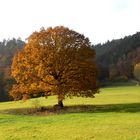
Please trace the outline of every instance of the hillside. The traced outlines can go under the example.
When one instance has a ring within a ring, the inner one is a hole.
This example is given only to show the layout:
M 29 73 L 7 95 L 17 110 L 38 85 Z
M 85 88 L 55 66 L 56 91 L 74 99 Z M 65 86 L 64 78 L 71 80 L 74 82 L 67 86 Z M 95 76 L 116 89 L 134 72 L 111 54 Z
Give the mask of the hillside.
M 140 63 L 140 32 L 137 33 L 131 36 L 127 36 L 121 39 L 120 39 L 109 41 L 103 44 L 98 44 L 92 47 L 96 50 L 96 56 L 98 65 L 100 69 L 100 78 L 102 79 L 107 78 L 114 79 L 119 77 L 128 78 L 134 78 L 134 68 L 136 64 Z
M 44 98 L 32 99 L 25 102 L 21 101 L 17 101 L 0 103 L 0 140 L 24 140 L 22 139 L 31 140 L 78 140 L 95 140 L 93 139 L 102 140 L 136 140 L 140 139 L 140 93 L 140 86 L 124 86 L 122 87 L 110 87 L 101 89 L 101 94 L 96 95 L 97 98 L 80 98 L 66 99 L 64 103 L 65 107 L 61 110 L 53 110 L 52 106 L 58 101 L 55 97 L 50 97 L 47 99 Z M 40 106 L 46 106 L 47 110 L 43 112 L 39 111 Z

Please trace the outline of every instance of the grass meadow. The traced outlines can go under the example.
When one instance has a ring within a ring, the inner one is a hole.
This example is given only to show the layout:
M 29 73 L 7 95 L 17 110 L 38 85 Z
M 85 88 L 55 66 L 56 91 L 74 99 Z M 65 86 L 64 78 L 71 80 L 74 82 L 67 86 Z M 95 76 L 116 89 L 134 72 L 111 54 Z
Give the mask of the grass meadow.
M 140 140 L 140 86 L 119 86 L 115 87 L 102 88 L 100 94 L 96 94 L 96 98 L 81 98 L 77 97 L 72 99 L 67 98 L 64 102 L 65 107 L 61 110 L 53 108 L 52 106 L 57 103 L 56 97 L 41 98 L 29 100 L 25 102 L 24 101 L 20 101 L 6 102 L 0 103 L 0 140 Z M 42 112 L 40 109 L 43 105 L 46 110 Z

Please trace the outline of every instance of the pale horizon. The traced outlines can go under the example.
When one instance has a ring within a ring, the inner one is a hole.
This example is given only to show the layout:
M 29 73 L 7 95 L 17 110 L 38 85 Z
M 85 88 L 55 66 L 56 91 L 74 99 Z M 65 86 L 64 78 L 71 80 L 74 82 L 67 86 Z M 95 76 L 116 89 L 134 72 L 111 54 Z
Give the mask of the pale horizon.
M 126 36 L 134 34 L 140 31 L 140 21 L 139 17 L 140 11 L 139 4 L 140 6 L 140 0 L 108 0 L 104 1 L 100 0 L 58 0 L 60 1 L 54 0 L 11 0 L 13 1 L 7 0 L 0 0 L 0 6 L 1 4 L 0 13 L 1 20 L 0 27 L 0 40 L 11 38 L 16 38 L 20 37 L 23 41 L 27 38 L 35 31 L 39 31 L 41 27 L 47 28 L 50 27 L 61 26 L 61 25 L 85 35 L 87 37 L 88 37 L 93 44 L 103 43 L 109 40 L 122 38 Z

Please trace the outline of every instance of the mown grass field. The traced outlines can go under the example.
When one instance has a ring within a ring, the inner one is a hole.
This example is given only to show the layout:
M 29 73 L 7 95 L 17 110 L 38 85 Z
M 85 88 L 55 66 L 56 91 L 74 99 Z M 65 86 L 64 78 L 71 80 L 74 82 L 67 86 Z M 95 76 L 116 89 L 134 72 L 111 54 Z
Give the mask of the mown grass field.
M 25 102 L 21 101 L 0 103 L 0 140 L 140 140 L 140 86 L 121 86 L 123 87 L 118 87 L 102 88 L 100 94 L 96 94 L 96 98 L 81 98 L 65 99 L 64 103 L 66 107 L 62 110 L 54 110 L 50 107 L 57 103 L 56 97 L 49 97 L 48 99 L 42 98 L 30 100 Z M 35 111 L 41 106 L 49 106 L 45 112 Z

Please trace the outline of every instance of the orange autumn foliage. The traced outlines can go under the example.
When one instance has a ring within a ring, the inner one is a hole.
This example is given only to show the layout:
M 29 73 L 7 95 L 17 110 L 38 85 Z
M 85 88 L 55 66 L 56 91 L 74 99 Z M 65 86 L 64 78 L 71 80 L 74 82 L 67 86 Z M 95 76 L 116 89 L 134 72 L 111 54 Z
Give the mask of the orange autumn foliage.
M 94 60 L 95 58 L 95 53 L 91 46 L 89 39 L 78 33 L 62 26 L 59 26 L 54 28 L 48 28 L 46 31 L 44 28 L 38 32 L 34 32 L 28 39 L 28 41 L 25 46 L 23 50 L 16 55 L 13 60 L 12 69 L 12 75 L 15 79 L 17 83 L 13 87 L 10 93 L 14 98 L 16 100 L 23 98 L 23 99 L 27 99 L 36 96 L 45 96 L 56 95 L 58 96 L 58 100 L 62 101 L 66 97 L 78 96 L 87 97 L 94 97 L 94 94 L 98 92 L 97 77 L 97 70 L 96 65 Z

